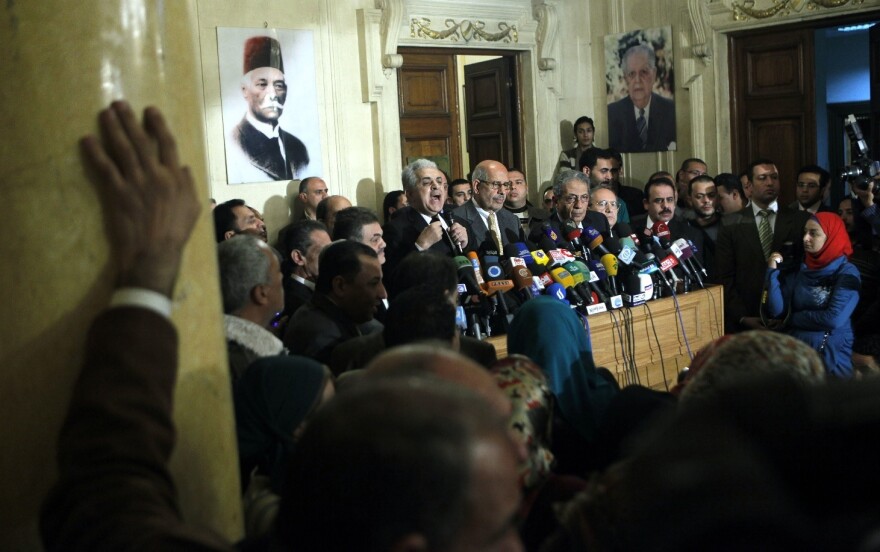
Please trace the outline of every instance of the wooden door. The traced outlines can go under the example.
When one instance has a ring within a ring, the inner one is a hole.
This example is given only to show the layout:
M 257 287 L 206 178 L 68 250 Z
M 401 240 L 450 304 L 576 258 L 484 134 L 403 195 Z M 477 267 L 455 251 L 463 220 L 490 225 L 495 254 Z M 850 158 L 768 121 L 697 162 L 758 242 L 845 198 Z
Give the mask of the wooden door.
M 446 53 L 418 53 L 401 49 L 403 64 L 398 70 L 398 84 L 402 161 L 404 165 L 418 158 L 426 158 L 436 162 L 452 179 L 461 172 L 460 135 L 456 90 L 458 86 L 454 55 Z
M 781 182 L 780 205 L 787 205 L 795 200 L 795 182 L 797 169 L 806 164 L 815 163 L 817 149 L 814 98 L 813 29 L 787 30 L 773 29 L 732 36 L 730 40 L 730 73 L 732 108 L 732 136 L 734 172 L 744 170 L 751 160 L 761 157 L 773 160 L 780 172 Z
M 481 161 L 490 159 L 499 161 L 507 167 L 522 167 L 517 111 L 517 89 L 515 63 L 515 57 L 502 57 L 492 60 L 466 65 L 464 69 L 465 79 L 467 142 L 471 165 L 475 165 Z

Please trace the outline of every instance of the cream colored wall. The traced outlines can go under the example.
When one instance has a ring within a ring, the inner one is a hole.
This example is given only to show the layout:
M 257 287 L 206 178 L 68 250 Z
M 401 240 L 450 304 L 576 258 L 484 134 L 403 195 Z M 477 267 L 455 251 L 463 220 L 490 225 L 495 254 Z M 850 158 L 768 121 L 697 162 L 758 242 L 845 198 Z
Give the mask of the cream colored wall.
M 242 534 L 237 461 L 213 239 L 207 199 L 202 93 L 195 56 L 194 1 L 166 2 L 160 11 L 152 1 L 138 5 L 130 0 L 86 0 L 69 4 L 40 2 L 10 3 L 4 12 L 0 46 L 7 53 L 0 67 L 1 86 L 0 123 L 6 131 L 0 139 L 1 200 L 10 232 L 0 246 L 0 326 L 0 413 L 3 449 L 0 460 L 3 482 L 0 494 L 0 550 L 40 550 L 37 528 L 39 506 L 57 473 L 55 443 L 80 366 L 86 332 L 92 319 L 108 302 L 113 283 L 101 207 L 96 189 L 82 168 L 77 142 L 80 136 L 95 131 L 96 113 L 113 99 L 126 97 L 138 110 L 151 103 L 163 108 L 178 138 L 182 158 L 190 163 L 206 205 L 187 250 L 175 295 L 173 319 L 180 336 L 180 366 L 174 414 L 180 437 L 171 462 L 184 516 L 190 522 L 212 528 L 233 540 Z
M 298 181 L 227 186 L 219 82 L 216 27 L 301 29 L 314 31 L 321 142 L 323 177 L 328 183 L 331 194 L 341 194 L 351 199 L 353 203 L 374 208 L 381 205 L 381 197 L 376 183 L 373 111 L 370 104 L 364 103 L 361 98 L 357 27 L 357 8 L 373 7 L 369 0 L 344 2 L 268 0 L 253 2 L 230 2 L 226 0 L 198 0 L 198 34 L 206 116 L 206 131 L 211 195 L 219 202 L 239 197 L 263 212 L 273 241 L 278 230 L 288 222 L 291 200 L 298 192 Z

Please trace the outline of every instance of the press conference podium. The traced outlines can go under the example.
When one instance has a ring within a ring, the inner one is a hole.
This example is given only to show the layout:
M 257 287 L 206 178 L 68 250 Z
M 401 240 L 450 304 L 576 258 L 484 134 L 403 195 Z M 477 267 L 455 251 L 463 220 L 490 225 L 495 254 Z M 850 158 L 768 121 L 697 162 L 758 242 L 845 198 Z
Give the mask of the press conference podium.
M 724 333 L 723 322 L 723 286 L 716 285 L 676 296 L 684 328 L 683 333 L 673 297 L 665 298 L 630 308 L 588 316 L 594 360 L 597 366 L 604 366 L 613 372 L 621 386 L 636 383 L 662 391 L 674 386 L 679 371 L 690 364 L 687 343 L 692 354 Z M 495 347 L 499 359 L 507 355 L 506 334 L 487 338 Z M 631 370 L 624 359 L 632 357 L 637 370 Z

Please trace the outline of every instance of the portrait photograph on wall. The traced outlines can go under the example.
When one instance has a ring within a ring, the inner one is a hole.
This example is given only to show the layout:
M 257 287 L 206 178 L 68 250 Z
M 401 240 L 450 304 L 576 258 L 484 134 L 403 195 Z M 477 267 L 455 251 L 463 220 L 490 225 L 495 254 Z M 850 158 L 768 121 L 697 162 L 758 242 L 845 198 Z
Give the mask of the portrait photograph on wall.
M 604 37 L 609 138 L 609 147 L 621 152 L 631 153 L 676 150 L 676 120 L 674 96 L 672 27 L 666 27 L 638 30 Z
M 322 173 L 322 162 L 313 35 L 312 31 L 302 30 L 232 28 L 217 28 L 221 101 L 228 185 L 292 180 Z

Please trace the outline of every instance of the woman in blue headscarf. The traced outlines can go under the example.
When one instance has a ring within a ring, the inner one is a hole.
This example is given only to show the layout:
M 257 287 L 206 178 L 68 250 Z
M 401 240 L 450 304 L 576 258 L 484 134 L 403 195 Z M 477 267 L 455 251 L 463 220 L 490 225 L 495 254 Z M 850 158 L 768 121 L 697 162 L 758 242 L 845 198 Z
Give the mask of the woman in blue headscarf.
M 528 301 L 517 311 L 508 333 L 508 353 L 526 355 L 538 364 L 546 374 L 551 390 L 557 398 L 558 414 L 566 422 L 588 443 L 594 440 L 597 427 L 609 403 L 618 391 L 617 385 L 598 372 L 593 360 L 588 329 L 570 307 L 551 297 L 541 296 Z

